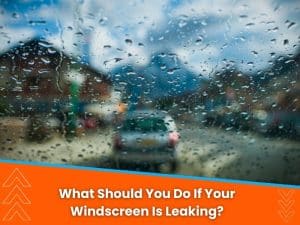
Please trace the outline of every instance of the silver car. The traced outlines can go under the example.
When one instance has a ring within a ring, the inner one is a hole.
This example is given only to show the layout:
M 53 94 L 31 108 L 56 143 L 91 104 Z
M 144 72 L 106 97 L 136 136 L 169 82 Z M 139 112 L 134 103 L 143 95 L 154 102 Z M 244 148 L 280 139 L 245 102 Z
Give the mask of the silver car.
M 166 113 L 162 111 L 142 110 L 129 112 L 128 113 L 117 128 L 114 136 L 113 145 L 113 154 L 117 167 L 120 168 L 120 164 L 124 162 L 135 163 L 147 163 L 158 166 L 167 166 L 168 172 L 174 172 L 176 169 L 176 147 L 180 137 L 173 119 Z

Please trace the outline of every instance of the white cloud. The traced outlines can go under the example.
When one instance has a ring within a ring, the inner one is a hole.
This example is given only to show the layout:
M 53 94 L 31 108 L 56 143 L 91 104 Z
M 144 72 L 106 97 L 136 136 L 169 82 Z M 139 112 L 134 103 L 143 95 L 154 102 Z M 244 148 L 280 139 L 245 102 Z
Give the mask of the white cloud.
M 296 23 L 291 30 L 288 26 L 287 20 L 293 21 L 297 21 L 297 18 L 293 17 L 292 12 L 296 13 L 300 9 L 294 9 L 298 2 L 284 3 L 280 5 L 275 5 L 273 1 L 231 1 L 190 1 L 180 5 L 171 12 L 172 16 L 175 17 L 186 15 L 191 19 L 198 18 L 203 18 L 204 24 L 208 23 L 203 29 L 209 43 L 217 48 L 223 45 L 227 47 L 219 56 L 219 60 L 226 58 L 229 60 L 233 60 L 240 69 L 247 70 L 251 67 L 254 70 L 264 69 L 262 68 L 269 66 L 268 62 L 271 58 L 270 52 L 275 52 L 277 55 L 282 54 L 293 53 L 299 45 L 298 35 L 299 35 L 299 28 Z M 199 65 L 191 51 L 187 51 L 186 56 L 190 62 L 194 62 Z M 208 59 L 205 61 L 213 63 L 206 67 L 214 68 L 216 65 L 216 60 L 209 60 L 210 55 L 203 55 Z M 208 21 L 213 17 L 217 22 L 210 24 Z M 247 64 L 250 60 L 254 62 L 253 67 L 251 63 Z M 257 55 L 253 54 L 254 51 L 258 53 Z
M 145 43 L 149 29 L 156 25 L 160 24 L 166 19 L 163 11 L 163 7 L 166 1 L 139 1 L 141 0 L 127 2 L 123 1 L 101 1 L 89 0 L 85 1 L 81 4 L 77 5 L 74 1 L 69 0 L 62 2 L 54 7 L 48 8 L 43 6 L 37 14 L 48 20 L 55 19 L 59 28 L 60 33 L 49 39 L 58 47 L 64 47 L 67 52 L 79 55 L 78 51 L 79 47 L 75 47 L 73 43 L 84 42 L 87 36 L 89 36 L 90 52 L 90 56 L 91 64 L 105 70 L 111 69 L 115 66 L 126 63 L 145 64 L 148 60 L 150 50 L 138 43 Z M 79 37 L 74 34 L 79 31 L 83 32 L 83 36 Z M 125 43 L 125 39 L 132 39 L 132 44 Z M 114 62 L 114 58 L 123 58 L 117 63 Z M 112 46 L 106 48 L 103 46 Z
M 206 76 L 208 76 L 215 68 L 216 60 L 220 55 L 220 48 L 219 48 L 215 46 L 211 46 L 202 44 L 203 45 L 197 46 L 193 46 L 178 48 L 174 51 L 182 61 L 185 62 L 187 67 L 193 71 L 197 73 L 201 73 L 201 75 Z
M 131 63 L 143 65 L 148 61 L 148 55 L 144 48 L 140 46 L 135 41 L 129 44 L 124 41 L 120 41 L 116 36 L 112 35 L 110 30 L 106 27 L 96 27 L 91 35 L 90 46 L 91 64 L 103 70 L 109 70 L 116 66 L 118 66 L 127 63 Z
M 299 47 L 299 38 L 300 26 L 295 25 L 289 30 L 287 20 L 297 22 L 292 13 L 296 14 L 295 5 L 297 1 L 290 3 L 283 2 L 279 7 L 271 0 L 261 1 L 234 1 L 229 0 L 219 1 L 200 1 L 196 0 L 184 1 L 177 6 L 170 7 L 170 1 L 164 0 L 145 1 L 139 0 L 122 1 L 124 0 L 105 1 L 87 0 L 78 6 L 76 1 L 67 0 L 49 6 L 45 4 L 31 12 L 27 13 L 27 19 L 38 18 L 55 23 L 59 32 L 46 34 L 47 38 L 55 45 L 65 50 L 69 54 L 82 55 L 80 43 L 88 41 L 90 45 L 90 56 L 91 64 L 103 70 L 108 70 L 123 64 L 130 63 L 142 65 L 147 63 L 152 53 L 160 48 L 169 47 L 171 51 L 176 52 L 183 61 L 187 61 L 190 68 L 198 73 L 206 74 L 217 67 L 219 62 L 224 58 L 235 61 L 242 68 L 249 68 L 240 62 L 254 60 L 256 69 L 267 67 L 271 51 L 280 54 L 290 53 L 296 50 L 295 45 Z M 185 14 L 189 20 L 202 18 L 203 32 L 206 36 L 199 46 L 194 42 L 193 31 L 186 35 L 187 39 L 186 43 L 177 43 L 175 38 L 169 42 L 160 42 L 149 43 L 149 31 L 154 32 L 158 31 L 165 32 L 164 27 L 168 29 L 175 29 L 168 26 L 169 18 L 177 18 Z M 34 27 L 25 28 L 28 24 L 21 28 L 12 28 L 9 23 L 16 23 L 6 14 L 0 14 L 1 23 L 8 25 L 1 29 L 0 42 L 5 44 L 0 46 L 0 52 L 12 45 L 6 43 L 10 40 L 12 44 L 35 35 Z M 133 43 L 126 43 L 124 39 L 130 39 Z M 120 58 L 122 61 L 115 62 L 114 58 Z M 80 30 L 84 35 L 76 35 Z M 250 52 L 254 51 L 259 53 L 256 55 Z M 211 22 L 212 17 L 216 20 Z
M 11 28 L 5 27 L 0 30 L 0 44 L 1 42 L 0 48 L 0 52 L 3 52 L 18 44 L 18 42 L 25 42 L 29 40 L 35 36 L 35 31 L 31 29 L 23 28 L 24 29 L 16 28 Z

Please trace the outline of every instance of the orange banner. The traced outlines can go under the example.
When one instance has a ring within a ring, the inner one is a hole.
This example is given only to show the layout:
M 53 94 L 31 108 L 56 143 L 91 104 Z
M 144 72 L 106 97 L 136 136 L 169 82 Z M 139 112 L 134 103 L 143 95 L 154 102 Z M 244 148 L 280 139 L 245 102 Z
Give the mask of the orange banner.
M 1 224 L 66 224 L 70 225 L 77 224 L 99 224 L 103 225 L 110 224 L 141 224 L 145 225 L 162 224 L 252 224 L 299 224 L 300 218 L 300 186 L 291 186 L 235 182 L 223 180 L 204 179 L 195 177 L 181 177 L 163 176 L 152 174 L 141 174 L 109 170 L 99 170 L 45 166 L 41 165 L 27 165 L 11 162 L 0 162 L 1 175 L 0 179 L 1 185 L 0 198 L 1 202 L 0 213 Z

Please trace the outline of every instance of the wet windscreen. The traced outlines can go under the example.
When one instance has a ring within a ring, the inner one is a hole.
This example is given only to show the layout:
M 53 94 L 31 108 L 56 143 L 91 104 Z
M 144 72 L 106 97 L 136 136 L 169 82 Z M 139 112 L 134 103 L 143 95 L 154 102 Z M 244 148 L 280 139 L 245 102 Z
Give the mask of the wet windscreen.
M 0 0 L 0 159 L 105 168 L 177 174 L 290 184 L 300 184 L 300 5 L 298 0 L 233 1 L 161 0 L 146 1 L 138 0 L 81 0 L 77 1 L 65 0 L 16 1 Z M 133 114 L 150 115 L 164 115 L 163 118 L 143 118 L 127 120 L 128 116 Z M 115 162 L 116 153 L 125 157 L 127 163 Z M 139 160 L 134 159 L 133 152 L 140 152 Z M 150 131 L 154 135 L 144 135 Z

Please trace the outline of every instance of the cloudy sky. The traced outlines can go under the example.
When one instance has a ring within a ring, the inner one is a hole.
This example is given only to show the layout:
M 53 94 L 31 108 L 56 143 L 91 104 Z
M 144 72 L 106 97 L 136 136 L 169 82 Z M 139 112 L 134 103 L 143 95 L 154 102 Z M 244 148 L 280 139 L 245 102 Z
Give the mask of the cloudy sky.
M 0 53 L 17 44 L 21 41 L 26 41 L 36 36 L 44 38 L 56 46 L 101 70 L 109 71 L 120 65 L 129 64 L 140 66 L 146 65 L 151 59 L 151 55 L 157 52 L 166 51 L 176 53 L 178 57 L 191 70 L 198 74 L 207 75 L 227 66 L 235 66 L 244 71 L 258 71 L 269 66 L 272 59 L 280 55 L 292 55 L 299 49 L 300 39 L 300 4 L 298 0 L 272 1 L 267 0 L 257 1 L 235 1 L 229 0 L 211 1 L 191 0 L 187 1 L 173 0 L 127 0 L 84 0 L 77 1 L 69 0 L 64 1 L 48 0 L 34 1 L 28 0 L 18 1 L 0 0 Z

